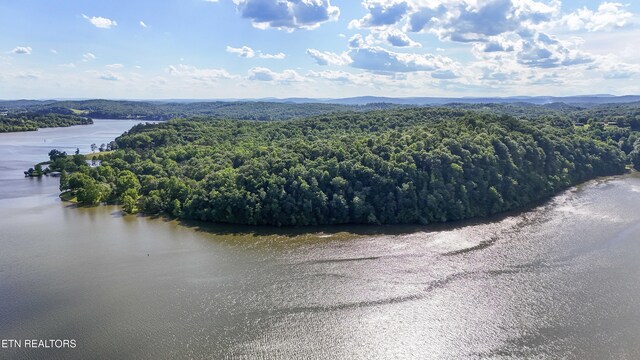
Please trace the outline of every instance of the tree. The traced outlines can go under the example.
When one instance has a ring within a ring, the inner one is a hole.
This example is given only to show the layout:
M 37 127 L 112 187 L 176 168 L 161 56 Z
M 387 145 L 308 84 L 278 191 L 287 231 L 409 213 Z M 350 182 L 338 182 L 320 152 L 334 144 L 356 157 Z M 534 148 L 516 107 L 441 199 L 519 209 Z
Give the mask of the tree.
M 106 144 L 102 143 L 99 148 L 99 151 L 102 152 L 106 151 Z
M 98 146 L 94 143 L 92 143 L 91 146 L 91 151 L 94 152 L 96 151 L 97 147 Z
M 66 171 L 67 170 L 62 170 L 60 175 L 60 179 L 59 190 L 62 192 L 66 191 L 68 188 L 68 175 Z
M 138 211 L 138 200 L 140 197 L 135 189 L 130 188 L 121 195 L 120 200 L 123 206 L 123 211 L 130 214 L 137 213 Z
M 43 172 L 43 169 L 41 164 L 36 164 L 34 170 L 34 174 L 37 176 L 42 176 Z
M 61 180 L 61 186 L 63 191 L 66 190 L 77 190 L 83 188 L 96 181 L 92 177 L 80 172 L 74 172 L 67 177 L 63 183 Z
M 54 161 L 58 159 L 63 158 L 67 156 L 67 153 L 65 152 L 60 152 L 60 151 L 56 149 L 52 149 L 48 154 L 51 161 Z
M 116 192 L 119 196 L 125 193 L 127 190 L 132 189 L 137 193 L 141 189 L 140 183 L 135 174 L 128 170 L 123 170 L 125 171 L 121 171 L 117 178 L 116 183 Z
M 77 191 L 76 195 L 78 203 L 88 205 L 93 205 L 97 204 L 101 201 L 102 197 L 101 187 L 94 181 L 86 184 Z
M 635 169 L 640 171 L 640 140 L 637 140 L 635 144 L 634 145 L 634 150 L 629 154 L 629 158 L 630 162 Z

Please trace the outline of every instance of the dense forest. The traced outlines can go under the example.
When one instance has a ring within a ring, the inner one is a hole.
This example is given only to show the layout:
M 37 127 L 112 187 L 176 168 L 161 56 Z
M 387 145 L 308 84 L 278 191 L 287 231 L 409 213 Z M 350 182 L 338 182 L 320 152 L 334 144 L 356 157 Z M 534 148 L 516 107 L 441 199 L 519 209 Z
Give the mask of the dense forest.
M 364 105 L 310 104 L 278 103 L 274 102 L 225 102 L 221 101 L 173 103 L 159 102 L 96 100 L 87 100 L 83 101 L 60 101 L 51 103 L 31 104 L 27 107 L 28 111 L 45 114 L 51 113 L 86 116 L 96 119 L 133 119 L 163 121 L 179 117 L 202 116 L 231 119 L 267 121 L 303 118 L 318 115 L 341 112 L 362 111 L 397 108 L 407 106 L 380 103 Z
M 51 168 L 62 171 L 61 188 L 66 198 L 76 198 L 80 204 L 119 203 L 129 213 L 166 214 L 179 218 L 225 223 L 286 226 L 352 223 L 384 224 L 415 223 L 425 224 L 485 216 L 530 205 L 570 186 L 595 177 L 622 173 L 630 160 L 640 166 L 640 145 L 630 127 L 607 126 L 600 121 L 581 127 L 561 116 L 540 116 L 535 121 L 484 111 L 472 111 L 448 107 L 341 113 L 294 120 L 266 122 L 222 120 L 200 117 L 136 126 L 116 140 L 118 151 L 100 157 L 100 166 L 90 167 L 82 155 L 70 156 L 53 153 Z
M 35 131 L 39 128 L 60 127 L 67 127 L 77 125 L 86 125 L 94 123 L 90 118 L 83 117 L 72 115 L 48 114 L 26 113 L 18 113 L 12 114 L 0 115 L 0 133 L 4 132 Z

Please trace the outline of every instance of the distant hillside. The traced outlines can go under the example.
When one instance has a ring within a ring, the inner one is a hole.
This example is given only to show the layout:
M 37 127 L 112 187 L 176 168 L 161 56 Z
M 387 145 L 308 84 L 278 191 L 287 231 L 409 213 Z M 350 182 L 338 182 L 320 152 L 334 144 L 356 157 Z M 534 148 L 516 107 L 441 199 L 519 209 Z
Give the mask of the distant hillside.
M 372 103 L 383 103 L 424 106 L 433 105 L 442 105 L 454 103 L 470 104 L 489 103 L 505 104 L 522 103 L 527 103 L 540 105 L 554 103 L 577 104 L 585 105 L 600 104 L 613 104 L 635 102 L 640 101 L 640 96 L 633 95 L 625 96 L 597 95 L 589 95 L 585 96 L 555 97 L 544 96 L 525 97 L 474 97 L 464 98 L 442 97 L 410 97 L 404 98 L 382 97 L 367 96 L 335 99 L 288 98 L 282 99 L 268 99 L 268 101 L 277 102 L 300 103 L 327 103 L 347 105 L 360 105 Z
M 168 120 L 174 118 L 196 116 L 203 116 L 232 119 L 267 121 L 301 118 L 332 113 L 389 109 L 403 107 L 400 105 L 384 103 L 361 105 L 320 104 L 300 104 L 269 102 L 224 102 L 220 101 L 210 102 L 174 103 L 134 101 L 86 100 L 84 101 L 63 101 L 25 103 L 20 110 L 41 114 L 47 114 L 51 113 L 67 115 L 80 115 L 97 119 L 129 119 L 152 120 Z M 21 107 L 15 106 L 9 109 L 15 111 Z
M 0 109 L 11 109 L 22 108 L 40 105 L 50 104 L 56 102 L 53 100 L 42 101 L 36 100 L 0 100 Z
M 589 115 L 605 112 L 609 117 L 613 112 L 636 113 L 640 107 L 640 96 L 625 96 L 619 97 L 602 95 L 592 96 L 554 97 L 469 98 L 417 98 L 358 97 L 339 99 L 321 99 L 299 98 L 232 101 L 204 101 L 174 100 L 170 102 L 157 100 L 149 101 L 101 100 L 60 101 L 50 100 L 46 101 L 28 100 L 0 101 L 0 114 L 25 112 L 39 114 L 77 115 L 98 119 L 118 119 L 167 120 L 175 118 L 201 116 L 230 119 L 266 121 L 296 119 L 336 113 L 407 108 L 416 106 L 431 107 L 443 106 L 462 109 L 479 110 L 497 114 L 503 114 L 534 119 L 543 116 L 551 116 L 561 112 L 563 116 L 590 110 Z

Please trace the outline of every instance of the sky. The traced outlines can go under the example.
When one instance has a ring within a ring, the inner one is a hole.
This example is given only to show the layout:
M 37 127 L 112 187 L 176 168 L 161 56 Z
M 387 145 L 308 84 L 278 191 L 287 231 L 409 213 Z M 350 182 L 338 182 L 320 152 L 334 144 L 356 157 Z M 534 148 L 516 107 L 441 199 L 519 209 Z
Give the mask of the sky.
M 312 97 L 333 98 L 370 95 L 397 97 L 431 96 L 462 97 L 611 94 L 620 95 L 640 93 L 640 1 L 617 2 L 561 0 L 156 0 L 99 1 L 83 0 L 0 0 L 0 99 L 106 98 L 111 99 L 212 99 Z

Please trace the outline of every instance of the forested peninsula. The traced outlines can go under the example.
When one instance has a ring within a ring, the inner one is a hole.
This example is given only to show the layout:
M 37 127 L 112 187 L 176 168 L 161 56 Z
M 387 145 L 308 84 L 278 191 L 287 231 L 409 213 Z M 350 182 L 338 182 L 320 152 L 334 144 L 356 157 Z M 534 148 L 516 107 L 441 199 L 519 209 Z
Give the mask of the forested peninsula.
M 0 116 L 0 133 L 7 132 L 35 131 L 39 128 L 66 127 L 77 125 L 84 125 L 93 124 L 92 119 L 74 115 L 64 115 L 52 113 L 45 114 L 31 113 L 15 113 L 13 114 L 7 114 Z
M 295 120 L 270 122 L 219 120 L 204 117 L 173 120 L 156 124 L 138 125 L 116 139 L 117 151 L 100 157 L 100 166 L 90 167 L 81 156 L 56 156 L 50 166 L 62 172 L 60 188 L 66 198 L 76 198 L 80 204 L 119 203 L 129 213 L 164 214 L 177 218 L 222 223 L 286 226 L 334 224 L 424 224 L 482 217 L 531 205 L 568 187 L 596 177 L 624 173 L 626 164 L 640 157 L 635 132 L 628 128 L 610 128 L 598 122 L 584 127 L 558 116 L 542 116 L 534 121 L 483 111 L 449 108 L 420 108 L 325 115 Z

